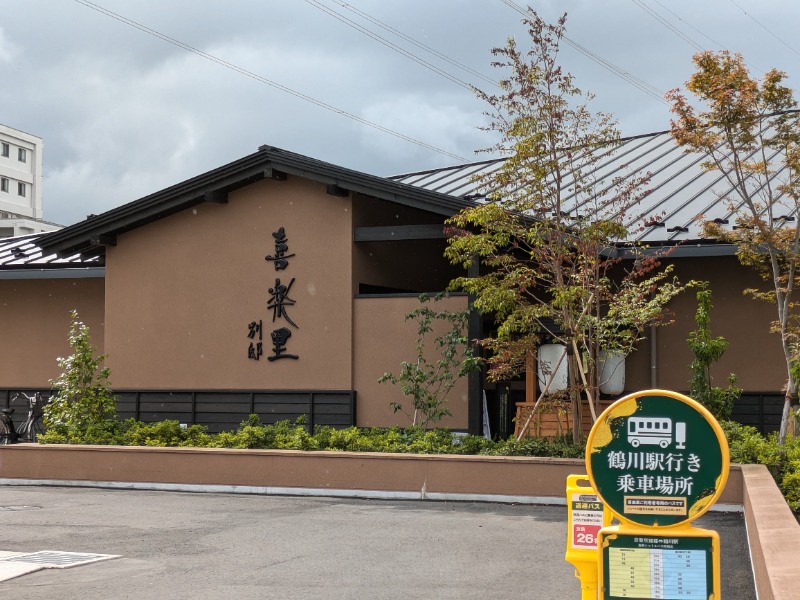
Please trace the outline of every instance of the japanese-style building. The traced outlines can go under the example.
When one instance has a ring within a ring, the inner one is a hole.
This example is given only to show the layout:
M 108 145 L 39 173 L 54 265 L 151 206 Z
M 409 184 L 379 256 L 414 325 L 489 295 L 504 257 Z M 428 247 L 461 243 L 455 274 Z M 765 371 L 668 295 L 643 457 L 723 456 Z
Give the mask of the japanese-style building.
M 415 356 L 416 328 L 403 317 L 418 304 L 419 293 L 443 291 L 454 277 L 465 273 L 445 260 L 444 220 L 476 201 L 470 177 L 475 171 L 494 167 L 492 161 L 390 178 L 369 175 L 264 145 L 249 156 L 55 232 L 10 238 L 0 243 L 0 404 L 7 406 L 16 391 L 46 390 L 59 372 L 55 358 L 68 354 L 67 335 L 73 308 L 90 327 L 97 350 L 106 354 L 121 416 L 205 424 L 213 431 L 233 428 L 252 412 L 268 422 L 306 415 L 312 424 L 379 426 L 408 423 L 406 416 L 392 411 L 389 403 L 404 400 L 397 387 L 378 383 L 379 376 Z M 735 372 L 745 393 L 734 413 L 742 420 L 770 430 L 777 425 L 785 376 L 779 344 L 769 329 L 773 308 L 742 297 L 742 288 L 760 285 L 754 274 L 738 264 L 733 247 L 700 239 L 694 227 L 698 198 L 711 198 L 718 190 L 693 172 L 667 135 L 631 140 L 620 151 L 627 163 L 654 171 L 653 192 L 646 200 L 662 218 L 636 241 L 675 246 L 670 256 L 681 279 L 709 280 L 714 296 L 713 330 L 729 340 L 730 348 L 716 371 L 721 386 L 729 372 Z M 694 326 L 695 298 L 690 292 L 671 303 L 676 324 L 656 330 L 627 361 L 625 389 L 665 388 L 687 390 L 691 356 L 685 340 Z M 477 374 L 459 382 L 449 395 L 450 416 L 441 425 L 475 433 L 482 432 L 484 391 L 493 431 L 507 431 L 517 403 L 531 400 L 535 378 L 509 382 L 508 405 L 500 407 L 495 387 Z M 442 301 L 447 308 L 467 308 L 467 296 L 456 294 Z M 480 336 L 481 322 L 475 318 L 469 335 Z M 605 170 L 615 173 L 615 158 L 609 157 Z

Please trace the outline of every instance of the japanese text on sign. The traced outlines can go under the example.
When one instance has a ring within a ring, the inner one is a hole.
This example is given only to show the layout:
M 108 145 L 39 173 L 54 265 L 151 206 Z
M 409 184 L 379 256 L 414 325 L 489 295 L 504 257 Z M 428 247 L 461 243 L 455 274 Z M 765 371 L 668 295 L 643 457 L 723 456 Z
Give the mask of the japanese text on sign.
M 609 592 L 612 597 L 625 598 L 700 600 L 707 600 L 706 581 L 706 552 L 699 550 L 666 550 L 658 548 L 610 548 L 608 562 L 609 576 Z
M 272 313 L 272 322 L 277 327 L 270 332 L 270 337 L 272 344 L 272 353 L 266 358 L 271 362 L 282 359 L 298 359 L 299 356 L 288 351 L 287 345 L 293 333 L 287 326 L 278 326 L 283 321 L 299 330 L 299 327 L 289 314 L 289 309 L 297 303 L 290 295 L 291 289 L 295 282 L 294 276 L 288 283 L 275 276 L 273 285 L 267 289 L 269 295 L 266 306 Z M 284 271 L 290 266 L 289 259 L 296 255 L 289 253 L 288 241 L 284 226 L 271 234 L 274 239 L 274 254 L 265 256 L 265 260 L 273 263 L 275 271 Z M 263 324 L 262 320 L 251 322 L 248 326 L 248 337 L 250 341 L 248 349 L 248 359 L 259 361 L 263 353 Z
M 572 548 L 596 550 L 597 546 L 597 536 L 599 531 L 603 526 L 603 506 L 596 494 L 573 493 L 570 504 L 572 528 L 572 536 L 570 541 Z
M 649 390 L 633 394 L 616 402 L 604 412 L 592 428 L 587 446 L 587 467 L 593 487 L 611 511 L 625 521 L 646 526 L 666 526 L 692 520 L 720 495 L 727 475 L 726 462 L 728 458 L 724 434 L 710 414 L 690 398 L 665 390 Z
M 288 250 L 288 245 L 284 227 L 280 227 L 277 231 L 272 233 L 273 238 L 275 239 L 275 255 L 266 255 L 265 260 L 273 262 L 276 271 L 284 270 L 288 267 L 289 263 L 288 259 L 294 257 L 294 254 L 287 254 Z

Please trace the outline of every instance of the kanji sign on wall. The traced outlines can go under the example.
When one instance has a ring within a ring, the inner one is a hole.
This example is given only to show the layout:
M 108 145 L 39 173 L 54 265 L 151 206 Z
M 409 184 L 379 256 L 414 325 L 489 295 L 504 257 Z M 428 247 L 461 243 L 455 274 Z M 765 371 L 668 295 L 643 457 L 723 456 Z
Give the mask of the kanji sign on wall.
M 300 329 L 289 313 L 297 302 L 289 295 L 296 279 L 292 277 L 287 284 L 285 275 L 283 280 L 276 276 L 273 284 L 268 289 L 269 296 L 266 305 L 267 309 L 272 313 L 273 330 L 269 334 L 272 341 L 272 353 L 266 357 L 269 362 L 285 359 L 297 360 L 299 356 L 288 351 L 288 343 L 293 334 L 291 329 L 287 326 L 278 326 L 284 322 L 296 329 Z M 265 260 L 272 263 L 275 271 L 285 271 L 290 265 L 289 259 L 295 257 L 294 253 L 289 254 L 288 240 L 284 226 L 271 234 L 274 239 L 274 255 L 265 255 Z M 264 332 L 262 319 L 248 323 L 247 337 L 249 340 L 248 359 L 258 361 L 264 352 L 263 341 Z
M 684 395 L 662 390 L 648 390 L 630 395 L 616 402 L 600 415 L 587 440 L 586 467 L 592 486 L 609 509 L 622 521 L 645 526 L 670 526 L 690 522 L 705 512 L 721 494 L 728 476 L 729 456 L 727 442 L 719 425 L 712 415 L 698 403 Z

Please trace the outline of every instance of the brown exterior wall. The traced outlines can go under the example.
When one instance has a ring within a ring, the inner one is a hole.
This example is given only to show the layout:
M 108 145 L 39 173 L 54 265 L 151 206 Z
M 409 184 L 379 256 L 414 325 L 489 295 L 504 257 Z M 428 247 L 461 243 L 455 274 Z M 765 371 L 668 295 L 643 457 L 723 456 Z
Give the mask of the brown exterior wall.
M 47 388 L 49 379 L 57 377 L 60 373 L 55 358 L 69 355 L 68 335 L 70 324 L 70 313 L 74 308 L 78 311 L 80 319 L 89 326 L 93 343 L 101 354 L 104 350 L 104 280 L 100 278 L 85 278 L 81 279 L 56 279 L 0 280 L 0 379 L 0 388 Z
M 381 298 L 357 298 L 354 302 L 354 381 L 357 392 L 357 425 L 362 426 L 386 426 L 396 424 L 409 425 L 410 421 L 402 413 L 392 414 L 390 402 L 402 402 L 407 408 L 410 402 L 403 396 L 398 387 L 389 383 L 379 384 L 376 380 L 388 370 L 398 375 L 401 362 L 415 360 L 416 354 L 417 325 L 415 321 L 405 321 L 405 315 L 421 305 L 416 297 L 385 297 Z M 447 407 L 454 415 L 442 421 L 440 425 L 457 429 L 467 429 L 468 420 L 467 377 L 461 379 L 449 393 Z M 435 310 L 445 309 L 453 311 L 466 309 L 467 305 L 467 296 L 456 296 L 441 300 L 430 306 Z M 433 350 L 433 341 L 430 337 L 426 347 Z M 435 360 L 433 351 L 430 360 Z
M 352 216 L 350 199 L 327 195 L 323 184 L 290 177 L 288 181 L 263 181 L 231 193 L 227 204 L 204 203 L 118 237 L 118 245 L 107 250 L 106 345 L 117 388 L 252 389 L 351 389 L 351 280 Z M 288 296 L 296 302 L 285 310 L 299 328 L 295 329 L 279 318 L 273 326 L 272 311 L 266 307 L 277 276 L 285 286 L 295 279 Z M 284 226 L 291 257 L 287 269 L 279 272 L 264 257 L 275 253 L 273 232 Z M 270 331 L 286 325 L 293 333 L 286 346 L 287 351 L 301 358 L 267 361 L 272 349 Z M 262 320 L 264 353 L 258 361 L 248 359 L 248 323 Z
M 67 354 L 68 311 L 76 307 L 90 327 L 100 352 L 107 352 L 116 389 L 357 390 L 358 425 L 374 426 L 406 423 L 405 417 L 391 413 L 389 402 L 402 399 L 396 387 L 376 384 L 378 376 L 414 356 L 415 327 L 403 317 L 416 303 L 415 298 L 353 298 L 360 283 L 422 291 L 441 291 L 459 271 L 443 260 L 444 240 L 352 243 L 353 226 L 429 224 L 444 220 L 439 216 L 358 195 L 342 198 L 326 194 L 324 185 L 292 176 L 286 181 L 265 180 L 231 193 L 228 204 L 205 203 L 119 236 L 117 246 L 108 248 L 106 278 L 65 280 L 0 280 L 0 387 L 47 387 L 47 380 L 57 375 L 55 357 Z M 777 335 L 768 332 L 776 307 L 744 297 L 741 289 L 761 285 L 760 280 L 733 257 L 673 259 L 680 280 L 710 280 L 713 296 L 712 330 L 730 341 L 729 349 L 714 370 L 717 385 L 724 385 L 728 372 L 735 372 L 744 391 L 778 392 L 786 377 Z M 656 388 L 687 391 L 692 355 L 685 340 L 694 326 L 695 290 L 689 290 L 669 305 L 676 323 L 657 330 Z M 272 312 L 266 306 L 277 276 L 285 285 L 295 278 L 290 297 L 296 302 L 286 310 L 296 324 L 286 350 L 301 359 L 268 361 L 271 350 Z M 648 339 L 626 361 L 626 391 L 652 388 L 650 343 Z M 292 256 L 288 270 L 278 271 L 263 257 L 274 252 L 273 231 L 284 226 Z M 460 429 L 467 428 L 466 379 L 451 393 L 450 408 L 455 415 L 442 424 Z M 247 324 L 262 320 L 264 353 L 259 361 L 248 360 Z
M 778 392 L 786 381 L 786 371 L 778 335 L 769 332 L 769 328 L 777 313 L 774 305 L 744 297 L 742 292 L 745 288 L 761 286 L 762 282 L 751 270 L 740 265 L 735 257 L 714 257 L 709 258 L 675 259 L 676 271 L 681 281 L 696 280 L 709 282 L 714 306 L 711 317 L 712 336 L 724 336 L 730 345 L 723 358 L 712 369 L 716 385 L 724 387 L 729 373 L 734 372 L 738 377 L 738 385 L 746 391 L 761 392 Z M 691 289 L 672 301 L 669 307 L 675 318 L 675 324 L 657 329 L 657 383 L 655 387 L 680 391 L 688 390 L 690 375 L 689 366 L 693 358 L 686 341 L 691 331 L 695 329 L 696 290 Z M 651 388 L 650 375 L 650 345 L 647 339 L 626 361 L 626 389 L 633 391 Z

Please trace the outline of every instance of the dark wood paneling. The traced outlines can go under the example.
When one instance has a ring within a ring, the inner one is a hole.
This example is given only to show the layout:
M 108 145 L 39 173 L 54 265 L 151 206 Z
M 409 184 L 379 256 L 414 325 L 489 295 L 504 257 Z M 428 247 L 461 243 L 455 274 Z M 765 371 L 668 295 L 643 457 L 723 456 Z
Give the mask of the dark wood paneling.
M 174 419 L 184 423 L 205 425 L 211 433 L 235 429 L 251 414 L 257 414 L 262 422 L 271 424 L 283 420 L 294 421 L 304 415 L 309 425 L 320 424 L 343 427 L 355 424 L 354 392 L 346 391 L 303 391 L 299 392 L 239 391 L 200 391 L 190 392 L 182 391 L 161 391 L 121 392 L 120 409 L 124 406 L 126 414 L 137 413 L 140 420 L 150 422 L 167 418 Z
M 782 394 L 770 393 L 745 393 L 735 402 L 732 413 L 732 419 L 742 424 L 755 427 L 764 434 L 779 430 L 782 413 L 784 398 Z

